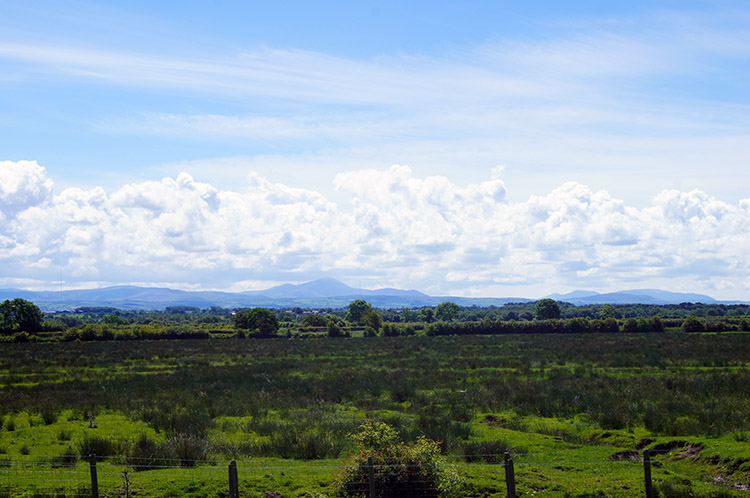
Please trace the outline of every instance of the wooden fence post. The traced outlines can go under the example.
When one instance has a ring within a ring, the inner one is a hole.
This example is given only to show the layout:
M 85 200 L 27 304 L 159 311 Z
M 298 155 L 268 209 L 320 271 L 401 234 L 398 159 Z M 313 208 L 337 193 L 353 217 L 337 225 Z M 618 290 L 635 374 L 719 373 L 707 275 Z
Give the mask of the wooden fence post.
M 375 487 L 373 457 L 368 457 L 368 464 L 369 486 L 369 498 L 375 498 Z
M 91 494 L 92 498 L 99 498 L 98 481 L 97 469 L 96 464 L 96 457 L 93 453 L 89 457 L 90 468 L 91 488 Z
M 652 486 L 651 475 L 651 463 L 650 458 L 651 454 L 650 450 L 646 449 L 643 454 L 644 474 L 645 490 L 646 498 L 654 498 Z
M 507 494 L 508 498 L 516 498 L 515 478 L 513 461 L 511 458 L 510 454 L 506 452 L 504 456 L 505 474 L 506 480 Z
M 239 494 L 238 477 L 236 461 L 232 460 L 229 465 L 229 498 L 239 498 Z

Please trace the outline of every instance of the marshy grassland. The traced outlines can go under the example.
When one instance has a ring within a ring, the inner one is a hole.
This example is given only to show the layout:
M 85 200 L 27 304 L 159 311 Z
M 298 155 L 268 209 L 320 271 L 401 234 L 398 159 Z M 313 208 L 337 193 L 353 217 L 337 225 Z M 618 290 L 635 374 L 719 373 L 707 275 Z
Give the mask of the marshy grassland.
M 380 420 L 395 428 L 406 444 L 425 436 L 434 440 L 462 480 L 460 497 L 505 496 L 502 456 L 506 451 L 514 457 L 519 496 L 581 497 L 643 495 L 642 450 L 656 450 L 653 478 L 659 496 L 743 496 L 750 485 L 750 333 L 721 334 L 668 332 L 659 334 L 527 334 L 348 338 L 183 340 L 3 343 L 0 358 L 0 487 L 3 496 L 42 494 L 71 495 L 88 484 L 86 454 L 101 455 L 102 482 L 110 495 L 135 492 L 135 496 L 216 496 L 226 488 L 226 463 L 238 460 L 242 496 L 259 496 L 274 490 L 285 497 L 333 495 L 336 478 L 354 450 L 351 436 L 365 420 Z M 24 481 L 21 469 L 47 472 L 42 480 Z M 149 463 L 163 469 L 142 470 Z

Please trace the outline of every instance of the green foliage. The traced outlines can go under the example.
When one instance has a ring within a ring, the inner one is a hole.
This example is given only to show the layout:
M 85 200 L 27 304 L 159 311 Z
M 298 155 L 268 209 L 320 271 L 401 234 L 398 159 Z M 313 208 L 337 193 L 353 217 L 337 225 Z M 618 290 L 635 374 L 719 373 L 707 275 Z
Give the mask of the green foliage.
M 77 442 L 78 454 L 83 458 L 94 455 L 100 458 L 104 457 L 117 455 L 119 447 L 112 439 L 95 435 L 87 435 Z
M 682 330 L 685 332 L 701 332 L 705 331 L 705 325 L 703 321 L 699 319 L 696 315 L 692 314 L 685 318 L 682 324 Z
M 176 434 L 167 440 L 164 446 L 164 451 L 172 460 L 179 460 L 181 467 L 192 467 L 199 463 L 204 462 L 208 459 L 208 455 L 209 445 L 208 440 L 204 437 L 188 434 Z
M 599 311 L 599 315 L 602 320 L 605 320 L 609 318 L 613 318 L 613 319 L 617 318 L 616 314 L 617 314 L 616 308 L 611 304 L 604 304 Z
M 465 462 L 483 462 L 491 464 L 499 464 L 504 462 L 504 453 L 508 453 L 514 458 L 526 454 L 528 450 L 521 446 L 516 446 L 503 439 L 497 440 L 463 442 L 461 449 Z
M 345 335 L 340 327 L 333 321 L 329 321 L 327 324 L 327 333 L 328 337 L 344 337 Z
M 546 298 L 538 301 L 535 306 L 535 315 L 538 320 L 546 320 L 559 319 L 561 311 L 558 302 L 552 299 Z
M 150 438 L 145 434 L 141 434 L 133 443 L 128 454 L 128 463 L 136 471 L 148 470 L 151 468 L 161 466 L 165 464 L 164 460 L 165 454 L 164 447 L 154 440 Z
M 429 307 L 424 307 L 426 308 L 422 308 L 419 312 L 418 315 L 420 319 L 421 320 L 426 323 L 432 323 L 435 319 L 434 315 L 434 311 L 433 309 Z
M 44 316 L 40 309 L 33 303 L 20 298 L 17 298 L 0 303 L 0 332 L 7 334 L 13 334 L 19 332 L 37 332 L 43 329 L 42 323 Z
M 372 306 L 368 303 L 361 299 L 351 301 L 348 306 L 347 319 L 348 321 L 355 324 L 362 324 L 366 312 L 372 310 Z
M 450 302 L 443 302 L 437 306 L 435 310 L 435 314 L 438 320 L 445 321 L 453 321 L 458 319 L 460 309 L 458 305 L 454 303 Z
M 372 337 L 376 337 L 379 335 L 378 334 L 377 330 L 369 326 L 366 326 L 363 333 L 363 336 L 367 338 Z
M 369 497 L 370 464 L 371 461 L 375 489 L 377 498 L 409 498 L 453 496 L 460 486 L 461 482 L 454 468 L 446 464 L 441 455 L 438 443 L 422 437 L 410 445 L 399 441 L 398 433 L 391 427 L 381 422 L 368 421 L 362 424 L 358 433 L 352 435 L 352 439 L 356 442 L 358 450 L 353 463 L 338 477 L 336 496 L 342 498 Z
M 264 308 L 257 307 L 249 310 L 242 310 L 236 313 L 234 317 L 235 328 L 247 330 L 257 330 L 261 335 L 268 336 L 278 331 L 279 325 L 276 314 L 271 310 Z
M 376 330 L 380 330 L 383 326 L 383 321 L 380 315 L 376 311 L 372 309 L 367 309 L 361 318 L 360 322 Z
M 324 327 L 328 325 L 329 320 L 326 319 L 325 315 L 320 314 L 316 313 L 310 313 L 305 315 L 300 324 L 305 327 Z

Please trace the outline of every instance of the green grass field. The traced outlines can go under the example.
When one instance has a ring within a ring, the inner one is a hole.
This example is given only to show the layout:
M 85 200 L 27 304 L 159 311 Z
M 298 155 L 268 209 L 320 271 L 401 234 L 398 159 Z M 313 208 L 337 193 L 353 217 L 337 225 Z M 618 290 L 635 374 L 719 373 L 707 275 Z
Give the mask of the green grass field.
M 274 490 L 286 498 L 335 494 L 334 483 L 354 449 L 350 436 L 366 418 L 383 421 L 396 428 L 406 443 L 424 435 L 441 442 L 442 451 L 464 481 L 460 497 L 506 496 L 502 453 L 513 454 L 519 496 L 579 497 L 600 496 L 626 497 L 643 496 L 642 449 L 663 449 L 654 457 L 653 480 L 659 496 L 723 497 L 748 495 L 750 472 L 750 334 L 568 334 L 327 339 L 208 340 L 3 344 L 0 356 L 0 496 L 71 496 L 89 487 L 89 462 L 75 455 L 107 454 L 97 465 L 102 496 L 226 496 L 228 461 L 238 460 L 241 496 L 258 496 Z M 145 458 L 139 439 L 159 450 L 153 460 L 162 469 L 138 471 L 133 463 Z

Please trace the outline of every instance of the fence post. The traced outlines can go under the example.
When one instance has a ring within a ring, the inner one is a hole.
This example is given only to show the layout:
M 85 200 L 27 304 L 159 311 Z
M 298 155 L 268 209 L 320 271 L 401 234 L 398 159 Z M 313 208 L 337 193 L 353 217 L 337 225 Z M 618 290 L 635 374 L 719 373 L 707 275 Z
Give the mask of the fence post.
M 98 481 L 96 462 L 96 457 L 93 453 L 89 457 L 90 468 L 91 488 L 91 494 L 92 498 L 99 498 Z
M 650 450 L 646 449 L 643 454 L 644 474 L 645 488 L 646 498 L 654 498 L 653 495 L 651 476 L 651 463 L 650 458 L 651 454 Z
M 232 460 L 229 465 L 229 498 L 239 498 L 238 478 L 236 461 Z
M 375 498 L 375 489 L 374 470 L 373 459 L 370 455 L 368 458 L 368 464 L 369 486 L 369 498 Z
M 513 461 L 511 458 L 510 453 L 505 452 L 504 456 L 505 472 L 506 481 L 507 493 L 508 498 L 516 498 L 515 478 Z

